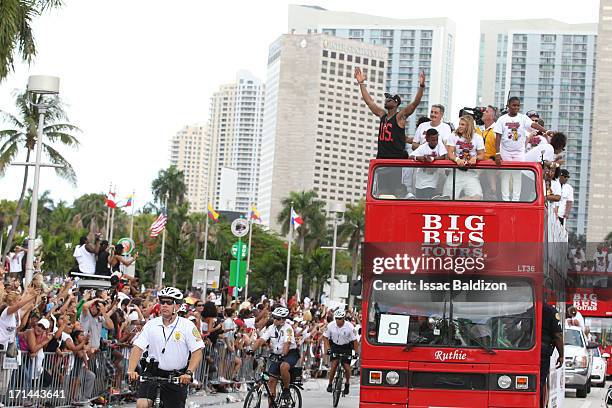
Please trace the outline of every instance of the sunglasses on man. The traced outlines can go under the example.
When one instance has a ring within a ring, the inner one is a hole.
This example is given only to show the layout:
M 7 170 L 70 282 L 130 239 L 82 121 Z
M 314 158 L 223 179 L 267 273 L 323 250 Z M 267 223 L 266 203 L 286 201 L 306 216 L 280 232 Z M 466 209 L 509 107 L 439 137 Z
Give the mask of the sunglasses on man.
M 162 305 L 171 305 L 175 304 L 175 301 L 170 299 L 162 299 L 164 300 L 159 300 L 159 303 Z

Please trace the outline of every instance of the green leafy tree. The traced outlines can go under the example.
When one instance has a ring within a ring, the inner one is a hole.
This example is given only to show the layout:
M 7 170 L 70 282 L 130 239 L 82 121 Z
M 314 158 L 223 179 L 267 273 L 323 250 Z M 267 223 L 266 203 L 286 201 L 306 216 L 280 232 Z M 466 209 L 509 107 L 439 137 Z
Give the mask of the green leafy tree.
M 62 0 L 2 0 L 0 3 L 0 14 L 2 17 L 2 24 L 0 24 L 0 81 L 6 78 L 10 72 L 14 71 L 14 62 L 16 55 L 24 62 L 30 64 L 33 60 L 36 54 L 36 47 L 33 32 L 31 25 L 34 19 L 46 11 L 52 9 L 62 6 Z
M 107 207 L 105 203 L 106 195 L 99 193 L 93 193 L 91 194 L 85 194 L 74 200 L 73 207 L 75 212 L 79 214 L 84 227 L 90 230 L 94 230 L 94 234 L 97 230 L 106 224 L 107 212 Z
M 351 280 L 357 279 L 359 268 L 359 259 L 361 244 L 363 238 L 365 223 L 365 200 L 363 199 L 356 203 L 347 205 L 344 215 L 344 222 L 338 228 L 339 243 L 348 243 L 348 247 L 351 255 Z M 352 308 L 354 301 L 354 297 L 350 296 L 348 306 Z
M 37 135 L 39 110 L 36 105 L 43 101 L 43 95 L 34 96 L 31 102 L 27 93 L 20 93 L 16 97 L 17 116 L 0 109 L 0 120 L 11 127 L 0 131 L 0 176 L 4 175 L 9 165 L 13 163 L 20 153 L 25 152 L 25 162 L 29 161 L 34 151 Z M 57 149 L 57 145 L 74 148 L 78 147 L 79 143 L 74 134 L 80 131 L 77 127 L 67 122 L 67 117 L 61 103 L 57 102 L 45 111 L 43 150 L 47 159 L 52 163 L 61 166 L 55 168 L 57 175 L 76 185 L 76 173 L 70 164 Z M 7 238 L 3 254 L 6 255 L 10 249 L 14 234 L 19 221 L 27 186 L 29 173 L 29 166 L 24 166 L 24 173 L 21 191 L 12 223 L 12 228 Z
M 176 166 L 171 166 L 167 169 L 163 169 L 158 172 L 157 179 L 153 180 L 151 188 L 155 202 L 163 206 L 166 195 L 168 198 L 168 205 L 169 209 L 173 208 L 180 205 L 185 201 L 186 187 L 183 172 L 178 170 Z

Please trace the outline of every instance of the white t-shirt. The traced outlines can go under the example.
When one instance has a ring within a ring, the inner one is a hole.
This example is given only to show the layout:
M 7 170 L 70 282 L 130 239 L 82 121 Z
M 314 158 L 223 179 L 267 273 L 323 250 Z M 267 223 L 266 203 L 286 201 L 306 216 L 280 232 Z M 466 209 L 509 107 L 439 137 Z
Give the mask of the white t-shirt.
M 430 122 L 425 122 L 417 127 L 413 141 L 415 143 L 423 144 L 426 143 L 425 135 L 427 131 L 432 128 L 436 129 L 439 134 L 439 141 L 442 141 L 442 144 L 448 144 L 446 143 L 452 132 L 450 126 L 446 123 L 442 122 L 437 126 L 432 126 Z
M 567 206 L 567 202 L 574 202 L 574 192 L 573 187 L 566 182 L 566 183 L 562 185 L 561 190 L 561 199 L 558 206 L 558 216 L 564 218 L 565 218 L 565 213 Z
M 437 188 L 440 174 L 445 170 L 437 168 L 431 168 L 417 168 L 415 179 L 415 188 L 419 189 L 430 188 Z M 422 156 L 430 156 L 439 157 L 448 153 L 443 143 L 439 142 L 433 150 L 428 143 L 421 144 L 418 148 L 411 153 L 410 157 L 414 158 Z
M 546 142 L 542 136 L 538 136 L 540 137 L 540 143 L 529 150 L 525 155 L 525 162 L 534 162 L 539 163 L 542 159 L 542 153 L 545 161 L 552 162 L 555 158 L 554 150 L 553 146 Z M 528 172 L 532 175 L 534 173 Z
M 85 245 L 76 246 L 73 255 L 78 263 L 80 272 L 84 273 L 93 274 L 95 273 L 96 259 L 96 255 L 86 250 Z
M 182 317 L 176 317 L 174 322 L 165 327 L 161 316 L 151 320 L 145 324 L 141 332 L 133 342 L 133 344 L 143 350 L 147 350 L 148 346 L 149 359 L 153 358 L 159 362 L 159 368 L 167 371 L 180 370 L 186 367 L 188 362 L 189 353 L 205 347 L 199 331 L 192 322 Z
M 21 272 L 22 270 L 22 261 L 25 254 L 25 253 L 26 252 L 22 251 L 10 257 L 10 272 Z
M 501 134 L 500 153 L 505 152 L 525 152 L 526 144 L 526 139 L 529 129 L 533 123 L 531 119 L 524 114 L 518 113 L 517 115 L 512 117 L 507 114 L 500 117 L 497 121 L 494 130 L 496 134 Z
M 16 338 L 17 318 L 17 313 L 12 314 L 8 316 L 8 306 L 5 308 L 0 316 L 0 343 L 4 348 L 5 351 L 9 342 L 14 342 Z
M 459 136 L 454 133 L 452 133 L 446 144 L 448 146 L 455 147 L 455 156 L 462 158 L 464 150 L 469 150 L 470 156 L 473 157 L 477 156 L 477 150 L 484 150 L 484 140 L 481 135 L 474 133 L 472 136 L 472 141 L 468 142 L 463 136 Z
M 340 346 L 348 344 L 358 339 L 357 331 L 351 322 L 345 321 L 342 327 L 338 327 L 335 321 L 334 321 L 327 325 L 327 328 L 323 335 L 325 337 L 329 339 L 333 343 Z

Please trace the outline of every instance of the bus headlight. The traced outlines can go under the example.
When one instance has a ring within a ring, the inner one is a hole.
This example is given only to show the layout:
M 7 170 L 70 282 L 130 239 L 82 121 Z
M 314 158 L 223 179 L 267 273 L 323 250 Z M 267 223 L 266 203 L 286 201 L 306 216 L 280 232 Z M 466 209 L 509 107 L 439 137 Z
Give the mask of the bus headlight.
M 386 375 L 386 382 L 391 385 L 395 385 L 398 384 L 400 377 L 398 373 L 394 371 L 389 371 Z
M 498 386 L 502 389 L 507 389 L 511 386 L 512 382 L 512 380 L 509 376 L 505 375 L 503 375 L 498 378 Z

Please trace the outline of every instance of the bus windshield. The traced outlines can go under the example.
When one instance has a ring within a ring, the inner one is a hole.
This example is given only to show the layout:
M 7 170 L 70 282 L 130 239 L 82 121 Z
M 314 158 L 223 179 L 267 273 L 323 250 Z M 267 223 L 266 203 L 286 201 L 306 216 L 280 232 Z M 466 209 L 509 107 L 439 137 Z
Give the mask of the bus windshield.
M 511 201 L 528 203 L 536 200 L 536 178 L 534 170 L 522 169 L 480 168 L 436 167 L 424 165 L 420 167 L 380 166 L 375 167 L 372 188 L 372 197 L 381 200 L 420 200 L 487 201 L 492 202 Z M 513 192 L 501 190 L 500 185 L 509 185 L 510 179 L 513 180 L 513 188 L 518 190 Z
M 369 321 L 368 334 L 370 342 L 381 345 L 434 346 L 470 347 L 492 349 L 530 349 L 534 343 L 534 297 L 532 284 L 527 280 L 469 276 L 445 276 L 396 277 L 390 276 L 373 281 L 369 304 Z

